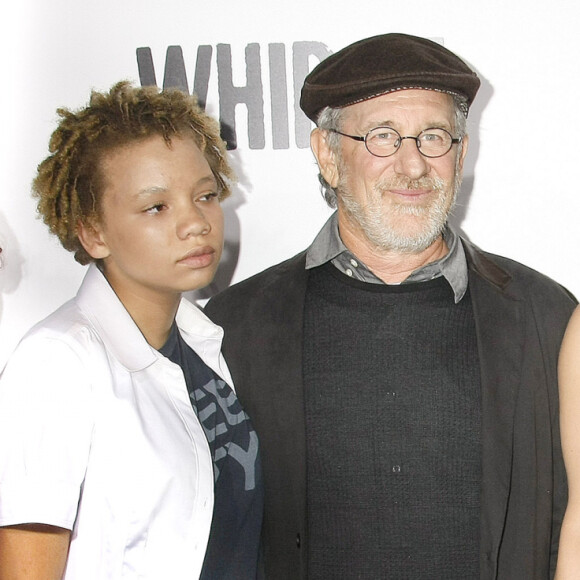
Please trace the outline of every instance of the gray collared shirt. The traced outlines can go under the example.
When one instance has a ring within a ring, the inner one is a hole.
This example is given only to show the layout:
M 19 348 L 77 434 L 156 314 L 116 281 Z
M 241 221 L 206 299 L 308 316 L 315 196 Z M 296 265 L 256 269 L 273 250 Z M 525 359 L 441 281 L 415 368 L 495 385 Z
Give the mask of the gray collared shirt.
M 383 284 L 384 282 L 371 272 L 369 268 L 348 250 L 340 238 L 338 227 L 337 212 L 334 212 L 318 234 L 307 251 L 306 260 L 306 268 L 310 269 L 321 265 L 329 261 L 342 272 L 351 277 L 369 283 Z M 427 281 L 443 275 L 453 289 L 456 303 L 460 301 L 467 290 L 468 278 L 467 263 L 463 247 L 458 236 L 448 224 L 444 229 L 443 236 L 449 251 L 444 257 L 419 268 L 411 273 L 403 283 Z

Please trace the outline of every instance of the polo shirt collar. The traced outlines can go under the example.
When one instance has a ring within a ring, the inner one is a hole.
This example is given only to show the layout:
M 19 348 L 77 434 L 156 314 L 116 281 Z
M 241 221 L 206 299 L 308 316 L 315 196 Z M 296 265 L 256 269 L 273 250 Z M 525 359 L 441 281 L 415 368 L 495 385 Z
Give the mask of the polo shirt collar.
M 338 218 L 336 210 L 327 221 L 307 251 L 306 260 L 306 269 L 314 268 L 330 261 L 336 267 L 347 275 L 369 283 L 384 284 L 366 265 L 347 249 L 340 237 L 338 226 Z M 456 304 L 464 297 L 468 283 L 468 273 L 466 256 L 458 235 L 450 226 L 446 225 L 443 236 L 449 249 L 448 253 L 442 258 L 421 267 L 411 273 L 403 283 L 419 282 L 433 279 L 443 275 L 453 289 Z

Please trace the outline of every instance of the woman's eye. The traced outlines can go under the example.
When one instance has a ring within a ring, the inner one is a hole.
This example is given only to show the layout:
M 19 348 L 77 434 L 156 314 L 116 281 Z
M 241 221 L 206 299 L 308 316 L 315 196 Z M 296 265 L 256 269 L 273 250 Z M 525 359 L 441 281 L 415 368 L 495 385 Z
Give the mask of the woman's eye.
M 146 213 L 151 213 L 149 214 L 158 213 L 161 211 L 165 208 L 164 204 L 159 203 L 152 206 L 145 210 Z
M 198 200 L 204 202 L 211 201 L 218 198 L 219 197 L 217 192 L 209 192 L 199 197 Z

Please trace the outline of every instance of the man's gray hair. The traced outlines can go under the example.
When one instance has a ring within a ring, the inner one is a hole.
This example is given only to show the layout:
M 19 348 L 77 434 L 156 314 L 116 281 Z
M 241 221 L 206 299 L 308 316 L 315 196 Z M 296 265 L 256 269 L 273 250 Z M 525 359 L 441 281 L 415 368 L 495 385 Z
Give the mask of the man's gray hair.
M 342 120 L 344 108 L 339 108 L 325 107 L 320 113 L 317 119 L 317 127 L 322 130 L 326 131 L 325 139 L 329 147 L 335 156 L 339 167 L 341 162 L 340 145 L 341 136 L 332 130 L 342 130 Z M 455 133 L 454 137 L 463 138 L 466 134 L 467 120 L 465 112 L 468 108 L 467 101 L 463 96 L 457 95 L 452 95 L 454 108 L 454 129 Z M 321 188 L 321 192 L 327 204 L 332 208 L 337 208 L 337 192 L 325 179 L 319 172 L 319 180 Z M 457 156 L 461 154 L 462 146 L 461 142 L 458 147 Z

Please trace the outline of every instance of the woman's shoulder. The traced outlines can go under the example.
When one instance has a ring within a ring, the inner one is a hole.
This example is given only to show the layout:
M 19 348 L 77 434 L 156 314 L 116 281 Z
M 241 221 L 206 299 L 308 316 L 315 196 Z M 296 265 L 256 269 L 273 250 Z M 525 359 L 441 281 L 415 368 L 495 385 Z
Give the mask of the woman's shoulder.
M 65 364 L 70 365 L 74 359 L 81 360 L 88 354 L 99 348 L 101 343 L 97 331 L 73 299 L 67 302 L 55 311 L 29 329 L 20 340 L 13 353 L 8 360 L 7 367 L 16 365 L 25 366 L 27 360 L 29 365 L 38 366 L 38 361 L 42 361 L 44 365 L 55 366 Z

